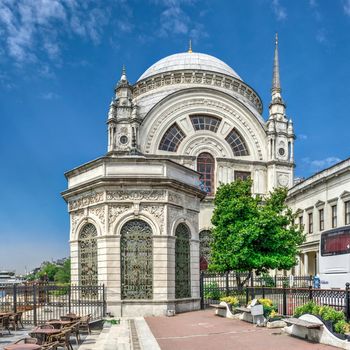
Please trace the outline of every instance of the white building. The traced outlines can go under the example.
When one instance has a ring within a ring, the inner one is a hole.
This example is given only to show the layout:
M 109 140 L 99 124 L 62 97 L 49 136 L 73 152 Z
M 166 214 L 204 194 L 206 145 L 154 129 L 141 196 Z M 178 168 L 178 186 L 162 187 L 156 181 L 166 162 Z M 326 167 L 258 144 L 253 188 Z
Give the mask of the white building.
M 213 196 L 219 184 L 250 176 L 254 181 L 254 193 L 265 194 L 277 186 L 292 186 L 294 165 L 293 153 L 295 136 L 292 121 L 287 119 L 286 108 L 282 98 L 279 75 L 278 44 L 276 36 L 271 97 L 267 122 L 263 117 L 262 101 L 256 92 L 229 66 L 217 58 L 206 54 L 191 52 L 175 54 L 162 59 L 148 68 L 134 84 L 129 83 L 124 69 L 115 90 L 115 96 L 110 105 L 108 116 L 108 151 L 106 155 L 67 173 L 68 189 L 62 194 L 68 203 L 71 222 L 70 236 L 72 267 L 72 281 L 80 284 L 103 283 L 107 286 L 108 308 L 116 314 L 160 314 L 171 308 L 179 311 L 199 308 L 199 256 L 205 263 L 206 245 L 213 207 Z M 199 240 L 204 243 L 199 254 Z M 202 189 L 208 194 L 205 199 Z
M 294 273 L 298 275 L 314 275 L 319 272 L 319 252 L 320 234 L 330 229 L 339 228 L 343 226 L 350 225 L 350 159 L 347 159 L 315 174 L 309 178 L 293 186 L 289 191 L 288 204 L 297 214 L 297 222 L 303 228 L 306 235 L 306 241 L 301 247 L 301 253 L 298 266 L 295 267 Z

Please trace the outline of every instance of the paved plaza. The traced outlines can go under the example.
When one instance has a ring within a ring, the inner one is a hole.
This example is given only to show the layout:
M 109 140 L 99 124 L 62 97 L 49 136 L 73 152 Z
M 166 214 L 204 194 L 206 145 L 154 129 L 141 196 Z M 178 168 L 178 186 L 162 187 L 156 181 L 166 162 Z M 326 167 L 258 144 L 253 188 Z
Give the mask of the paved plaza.
M 265 350 L 270 349 L 286 350 L 325 349 L 333 350 L 337 348 L 320 344 L 311 343 L 285 334 L 279 329 L 268 329 L 264 327 L 257 327 L 244 321 L 228 319 L 215 316 L 213 310 L 206 310 L 187 313 L 179 314 L 174 317 L 149 317 L 145 319 L 162 350 L 211 350 L 215 349 L 226 350 Z

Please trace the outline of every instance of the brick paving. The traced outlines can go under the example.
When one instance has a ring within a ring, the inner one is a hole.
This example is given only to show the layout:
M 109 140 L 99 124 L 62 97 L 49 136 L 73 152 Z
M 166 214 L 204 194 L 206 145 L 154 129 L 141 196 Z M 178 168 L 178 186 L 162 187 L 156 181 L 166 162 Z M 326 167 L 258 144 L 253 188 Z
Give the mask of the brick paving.
M 336 348 L 320 344 L 311 343 L 285 334 L 279 329 L 268 329 L 264 327 L 257 327 L 244 321 L 228 319 L 215 316 L 213 310 L 199 311 L 179 314 L 174 317 L 149 317 L 145 318 L 148 325 L 162 350 L 227 350 L 231 349 L 238 350 L 309 350 L 335 350 Z

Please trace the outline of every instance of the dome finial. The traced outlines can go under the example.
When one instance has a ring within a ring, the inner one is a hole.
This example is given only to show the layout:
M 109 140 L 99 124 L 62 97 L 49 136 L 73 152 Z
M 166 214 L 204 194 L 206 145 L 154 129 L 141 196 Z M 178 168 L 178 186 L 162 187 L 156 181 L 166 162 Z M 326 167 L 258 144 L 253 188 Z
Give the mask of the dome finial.
M 193 52 L 192 49 L 192 41 L 190 38 L 189 42 L 189 46 L 188 53 L 192 53 Z
M 275 38 L 275 45 L 274 60 L 273 69 L 272 88 L 272 94 L 277 93 L 279 94 L 281 92 L 280 79 L 279 65 L 278 48 L 278 34 L 276 31 Z
M 120 82 L 127 82 L 126 70 L 125 65 L 126 64 L 123 64 L 122 69 L 122 74 L 120 80 Z

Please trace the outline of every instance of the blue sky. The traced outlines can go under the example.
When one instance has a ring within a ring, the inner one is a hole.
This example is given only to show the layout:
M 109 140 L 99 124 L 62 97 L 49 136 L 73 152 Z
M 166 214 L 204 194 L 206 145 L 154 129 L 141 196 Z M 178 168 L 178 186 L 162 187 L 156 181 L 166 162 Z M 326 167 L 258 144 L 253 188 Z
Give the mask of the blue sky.
M 226 0 L 128 0 L 0 0 L 0 153 L 1 161 L 0 182 L 2 186 L 0 206 L 0 268 L 14 268 L 19 272 L 35 267 L 42 261 L 68 256 L 69 220 L 65 203 L 59 194 L 67 187 L 63 172 L 106 153 L 106 117 L 114 86 L 120 76 L 122 64 L 126 64 L 129 81 L 133 82 L 154 62 L 168 55 L 187 50 L 188 40 L 192 38 L 194 51 L 211 54 L 225 61 L 250 85 L 260 94 L 264 103 L 264 116 L 266 120 L 270 94 L 274 40 L 274 33 L 278 30 L 280 42 L 281 81 L 288 114 L 293 120 L 298 139 L 296 143 L 296 176 L 306 176 L 350 156 L 348 143 L 350 86 L 350 0 Z

